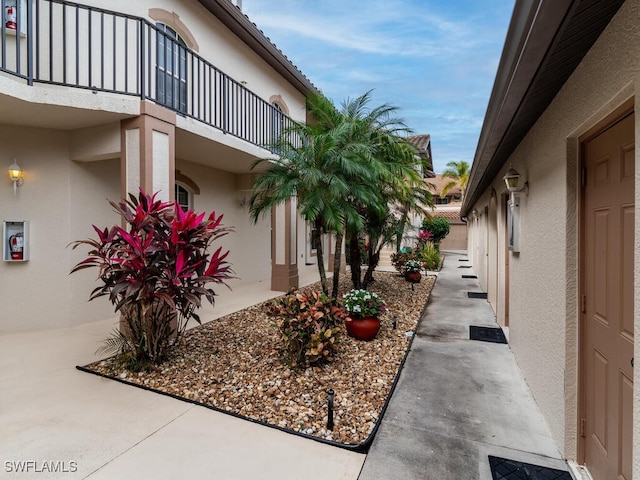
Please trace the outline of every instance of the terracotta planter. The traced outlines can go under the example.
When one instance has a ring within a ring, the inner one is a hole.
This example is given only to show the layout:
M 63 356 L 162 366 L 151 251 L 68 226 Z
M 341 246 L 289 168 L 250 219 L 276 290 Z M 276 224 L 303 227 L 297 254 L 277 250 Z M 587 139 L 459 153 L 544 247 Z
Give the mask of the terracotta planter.
M 354 318 L 348 317 L 345 321 L 345 323 L 348 335 L 358 340 L 369 341 L 375 338 L 380 328 L 380 320 L 376 317 L 369 316 L 362 318 Z
M 405 279 L 410 282 L 413 283 L 419 283 L 421 280 L 421 273 L 419 272 L 406 272 L 405 275 Z

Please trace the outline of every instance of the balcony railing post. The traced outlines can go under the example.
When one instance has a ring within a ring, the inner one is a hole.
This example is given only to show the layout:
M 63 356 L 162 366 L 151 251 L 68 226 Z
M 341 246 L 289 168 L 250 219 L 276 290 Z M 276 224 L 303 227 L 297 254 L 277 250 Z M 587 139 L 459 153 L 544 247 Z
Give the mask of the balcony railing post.
M 237 82 L 209 62 L 174 39 L 169 38 L 152 23 L 141 17 L 64 0 L 16 0 L 16 58 L 8 59 L 12 47 L 7 47 L 6 37 L 8 28 L 3 17 L 0 22 L 0 70 L 26 80 L 28 84 L 43 83 L 129 95 L 152 101 L 253 144 L 266 147 L 294 121 L 245 86 L 246 82 Z M 0 0 L 0 18 L 4 12 L 9 0 Z
M 222 113 L 222 129 L 224 133 L 228 133 L 228 85 L 229 79 L 225 74 L 222 79 Z
M 32 86 L 34 78 L 33 77 L 33 65 L 34 57 L 33 52 L 34 44 L 33 39 L 35 34 L 35 30 L 33 27 L 32 8 L 32 4 L 33 0 L 27 0 L 26 5 L 26 19 L 27 24 L 26 28 L 27 42 L 27 79 L 28 85 Z
M 140 69 L 140 96 L 143 101 L 146 97 L 146 90 L 145 88 L 147 79 L 146 76 L 145 64 L 146 58 L 145 26 L 144 22 L 141 18 L 139 21 L 139 27 L 140 33 L 139 37 L 140 47 L 140 63 L 138 68 Z

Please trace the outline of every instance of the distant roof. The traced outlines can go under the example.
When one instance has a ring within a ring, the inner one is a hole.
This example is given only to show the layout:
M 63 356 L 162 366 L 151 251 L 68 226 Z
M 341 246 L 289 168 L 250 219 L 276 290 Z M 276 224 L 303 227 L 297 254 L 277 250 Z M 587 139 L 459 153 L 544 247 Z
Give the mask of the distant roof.
M 460 209 L 460 208 L 454 210 L 441 210 L 437 209 L 429 213 L 433 217 L 448 219 L 446 220 L 457 222 L 461 222 Z
M 306 96 L 309 92 L 317 92 L 318 90 L 313 84 L 270 40 L 238 7 L 228 0 L 197 0 L 228 28 L 298 90 Z
M 431 156 L 431 149 L 430 134 L 422 134 L 420 135 L 416 135 L 408 137 L 407 136 L 407 140 L 414 144 L 421 152 L 424 152 Z
M 429 179 L 429 183 L 433 184 L 435 188 L 431 191 L 435 194 L 439 196 L 442 191 L 443 187 L 449 182 L 453 181 L 453 179 L 441 176 L 443 174 L 436 174 L 435 177 Z M 461 189 L 457 185 L 447 192 L 447 196 L 461 196 Z
M 425 173 L 425 177 L 431 178 L 435 175 L 433 171 L 433 160 L 431 148 L 431 143 L 430 134 L 413 135 L 405 139 L 413 144 L 418 150 L 420 156 L 423 160 L 427 161 L 428 169 Z

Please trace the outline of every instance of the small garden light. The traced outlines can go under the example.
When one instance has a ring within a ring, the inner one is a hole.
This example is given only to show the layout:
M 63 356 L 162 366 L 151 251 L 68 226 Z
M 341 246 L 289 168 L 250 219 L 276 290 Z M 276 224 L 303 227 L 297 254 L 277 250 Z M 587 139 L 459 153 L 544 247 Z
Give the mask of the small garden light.
M 327 426 L 328 431 L 332 431 L 334 427 L 333 411 L 334 405 L 334 393 L 335 393 L 333 389 L 329 389 L 327 392 L 328 405 Z

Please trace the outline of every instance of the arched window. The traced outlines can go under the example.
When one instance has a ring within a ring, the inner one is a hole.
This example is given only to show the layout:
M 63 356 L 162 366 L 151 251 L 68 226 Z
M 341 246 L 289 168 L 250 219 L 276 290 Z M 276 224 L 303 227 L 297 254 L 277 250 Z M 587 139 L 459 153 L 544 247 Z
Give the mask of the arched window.
M 278 140 L 282 132 L 283 128 L 283 113 L 282 109 L 279 104 L 274 102 L 272 105 L 273 108 L 272 113 L 272 134 L 274 141 Z
M 193 197 L 190 191 L 184 186 L 176 182 L 175 187 L 175 200 L 177 204 L 181 207 L 184 212 L 193 208 Z
M 271 143 L 274 145 L 278 145 L 280 141 L 280 137 L 282 133 L 283 129 L 283 113 L 282 109 L 278 103 L 274 102 L 272 104 L 272 118 L 271 122 L 272 128 L 272 136 Z
M 157 31 L 156 94 L 157 102 L 179 112 L 187 112 L 187 45 L 174 29 L 162 23 L 156 23 Z

